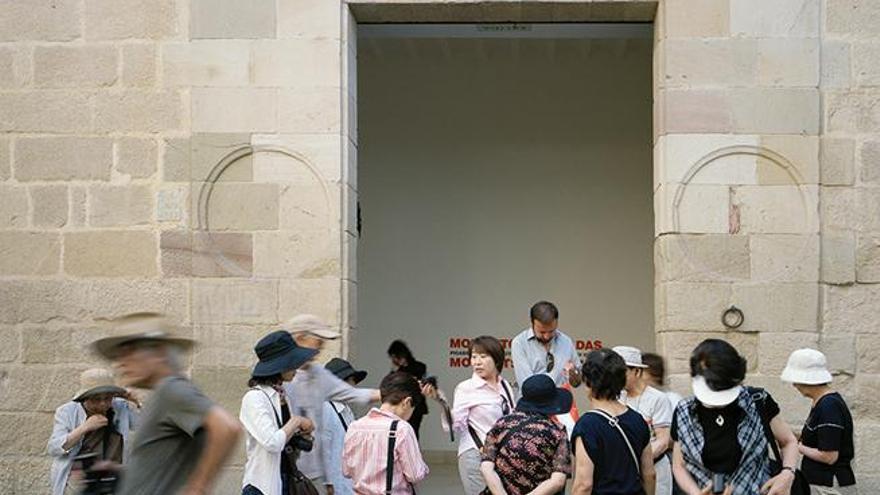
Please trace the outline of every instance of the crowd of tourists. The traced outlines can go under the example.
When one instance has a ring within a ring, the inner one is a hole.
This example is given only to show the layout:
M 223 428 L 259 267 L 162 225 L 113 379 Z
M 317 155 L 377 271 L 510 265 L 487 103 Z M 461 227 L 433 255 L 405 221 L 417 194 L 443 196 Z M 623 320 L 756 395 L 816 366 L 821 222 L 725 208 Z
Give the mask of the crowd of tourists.
M 469 340 L 471 375 L 456 385 L 450 402 L 404 341 L 394 341 L 387 351 L 393 370 L 382 378 L 378 389 L 360 388 L 368 373 L 337 357 L 321 366 L 316 359 L 327 341 L 341 338 L 336 330 L 312 315 L 298 316 L 260 339 L 253 348 L 257 358 L 236 418 L 207 397 L 182 374 L 182 356 L 194 345 L 159 314 L 143 313 L 125 316 L 112 336 L 94 342 L 91 349 L 110 362 L 113 372 L 98 368 L 85 371 L 73 399 L 57 409 L 48 451 L 52 457 L 51 494 L 211 494 L 224 464 L 243 435 L 246 459 L 241 486 L 242 495 L 357 494 L 415 494 L 430 472 L 418 443 L 430 400 L 436 401 L 440 427 L 456 440 L 460 486 L 448 487 L 448 492 L 470 495 L 572 494 L 619 495 L 850 495 L 859 493 L 853 471 L 853 421 L 844 398 L 833 389 L 825 355 L 814 349 L 793 351 L 780 379 L 793 385 L 812 404 L 799 435 L 781 417 L 780 406 L 766 390 L 745 384 L 747 361 L 729 342 L 707 338 L 690 353 L 691 396 L 683 397 L 665 389 L 664 358 L 629 346 L 591 350 L 582 361 L 571 338 L 559 329 L 559 310 L 546 300 L 531 307 L 529 325 L 510 343 L 515 383 L 502 377 L 506 349 L 497 338 L 485 335 Z M 590 408 L 578 415 L 574 393 L 584 394 Z M 359 419 L 354 411 L 371 404 L 371 408 Z M 151 390 L 146 398 L 136 391 Z

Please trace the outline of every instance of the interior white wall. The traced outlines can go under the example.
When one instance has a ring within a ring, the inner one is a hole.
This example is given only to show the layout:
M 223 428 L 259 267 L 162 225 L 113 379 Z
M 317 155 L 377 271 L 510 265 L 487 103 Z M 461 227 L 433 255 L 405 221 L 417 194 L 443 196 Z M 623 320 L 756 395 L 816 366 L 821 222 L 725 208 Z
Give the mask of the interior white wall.
M 390 368 L 385 351 L 391 340 L 403 337 L 451 396 L 455 384 L 471 374 L 464 368 L 449 368 L 449 338 L 485 334 L 511 338 L 527 326 L 529 305 L 542 298 L 556 302 L 561 310 L 561 328 L 574 338 L 653 349 L 651 40 L 472 40 L 367 39 L 359 42 L 358 63 L 359 144 L 358 187 L 364 227 L 358 247 L 358 329 L 352 333 L 351 356 L 356 365 L 369 370 L 368 384 L 375 385 Z M 422 426 L 422 447 L 429 450 L 455 449 L 440 429 L 436 406 Z

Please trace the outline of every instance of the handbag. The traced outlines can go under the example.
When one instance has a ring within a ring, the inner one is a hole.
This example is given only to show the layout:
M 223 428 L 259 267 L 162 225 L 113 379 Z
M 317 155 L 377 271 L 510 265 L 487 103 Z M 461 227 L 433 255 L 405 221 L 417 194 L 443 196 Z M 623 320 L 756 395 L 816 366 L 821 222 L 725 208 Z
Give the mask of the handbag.
M 385 494 L 388 495 L 392 494 L 393 484 L 393 478 L 395 455 L 394 456 L 396 442 L 397 428 L 399 420 L 393 420 L 390 426 L 388 437 L 388 444 L 386 460 L 386 483 Z M 411 484 L 410 486 L 413 495 L 415 495 L 415 489 Z
M 764 434 L 772 450 L 773 456 L 770 460 L 770 467 L 771 477 L 779 474 L 782 470 L 782 459 L 779 448 L 768 420 L 760 413 Z M 790 495 L 810 495 L 811 492 L 809 483 L 803 473 L 800 469 L 794 469 L 794 480 L 791 487 Z M 766 396 L 766 390 L 750 389 L 753 401 L 762 403 Z
M 301 472 L 296 465 L 297 453 L 296 449 L 290 441 L 285 446 L 281 454 L 281 463 L 287 463 L 290 470 L 290 476 L 288 479 L 288 493 L 284 495 L 320 495 L 317 489 L 311 481 L 304 475 Z M 278 428 L 282 428 L 282 424 L 281 419 L 268 394 L 263 389 L 258 389 L 269 399 L 269 403 L 275 417 Z

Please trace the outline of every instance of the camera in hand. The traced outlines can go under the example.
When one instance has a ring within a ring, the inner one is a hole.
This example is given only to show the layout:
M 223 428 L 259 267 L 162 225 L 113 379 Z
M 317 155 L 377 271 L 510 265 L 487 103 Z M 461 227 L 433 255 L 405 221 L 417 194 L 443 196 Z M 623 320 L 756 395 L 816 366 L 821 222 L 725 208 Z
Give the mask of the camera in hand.
M 724 474 L 720 473 L 714 473 L 712 481 L 712 494 L 723 494 L 725 490 L 725 483 Z
M 99 459 L 97 453 L 90 453 L 73 458 L 74 462 L 78 462 L 82 465 L 84 476 L 82 483 L 82 490 L 79 495 L 111 495 L 115 492 L 119 479 L 119 473 L 114 469 L 102 469 L 93 467 Z
M 310 452 L 313 448 L 314 439 L 312 436 L 301 434 L 296 434 L 289 440 L 288 447 L 291 447 L 299 451 Z
M 428 384 L 436 388 L 438 387 L 437 383 L 437 377 L 432 375 L 430 375 L 425 377 L 422 381 L 423 384 Z

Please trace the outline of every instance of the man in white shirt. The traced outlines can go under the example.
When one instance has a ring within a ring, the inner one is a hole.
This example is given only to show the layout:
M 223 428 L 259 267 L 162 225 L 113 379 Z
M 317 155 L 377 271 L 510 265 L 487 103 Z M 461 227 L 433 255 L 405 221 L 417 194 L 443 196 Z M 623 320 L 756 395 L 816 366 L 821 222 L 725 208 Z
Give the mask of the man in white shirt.
M 577 387 L 581 382 L 580 369 L 581 363 L 573 342 L 571 338 L 558 329 L 559 310 L 552 302 L 542 301 L 532 306 L 530 313 L 531 325 L 514 338 L 511 345 L 511 354 L 517 383 L 520 388 L 528 377 L 538 374 L 547 374 L 558 386 L 562 386 L 567 382 L 573 387 Z

